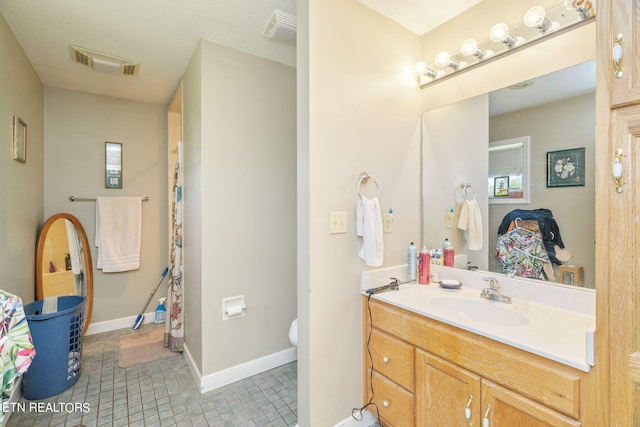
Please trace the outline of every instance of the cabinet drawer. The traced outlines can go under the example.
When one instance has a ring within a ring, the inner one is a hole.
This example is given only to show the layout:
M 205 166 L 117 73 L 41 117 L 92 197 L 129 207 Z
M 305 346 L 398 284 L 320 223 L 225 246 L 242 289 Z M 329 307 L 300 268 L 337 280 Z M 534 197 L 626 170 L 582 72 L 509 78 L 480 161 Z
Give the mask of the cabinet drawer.
M 370 348 L 374 370 L 384 375 L 408 390 L 414 393 L 414 347 L 407 343 L 391 336 L 374 328 L 371 335 Z
M 413 394 L 374 371 L 372 375 L 372 382 L 374 393 L 374 397 L 373 401 L 378 407 L 381 419 L 385 421 L 384 425 L 391 427 L 408 427 L 414 425 L 414 398 Z

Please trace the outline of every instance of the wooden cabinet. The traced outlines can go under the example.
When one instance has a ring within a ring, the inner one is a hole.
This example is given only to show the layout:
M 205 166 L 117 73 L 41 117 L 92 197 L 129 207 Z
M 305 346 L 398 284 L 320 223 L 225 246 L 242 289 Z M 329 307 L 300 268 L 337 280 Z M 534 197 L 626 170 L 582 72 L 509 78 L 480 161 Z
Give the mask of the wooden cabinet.
M 501 343 L 416 314 L 380 301 L 364 299 L 364 379 L 363 390 L 366 403 L 372 400 L 378 408 L 383 425 L 392 427 L 427 426 L 481 426 L 486 413 L 490 427 L 503 426 L 591 426 L 595 418 L 594 391 L 595 379 L 589 374 Z
M 609 37 L 609 46 L 611 50 L 608 61 L 612 68 L 611 77 L 611 106 L 616 107 L 634 104 L 640 102 L 640 3 L 636 0 L 610 0 L 611 8 L 605 12 L 611 16 L 608 20 L 606 15 L 598 23 L 604 23 L 611 26 L 608 31 L 601 32 Z M 621 54 L 621 59 L 617 68 L 613 61 L 613 51 L 616 44 Z
M 414 426 L 414 366 L 415 348 L 411 345 L 377 329 L 373 328 L 370 332 L 370 336 L 366 363 L 370 383 L 375 391 L 372 401 L 378 409 L 381 418 L 390 425 L 397 426 Z M 371 387 L 367 387 L 368 393 L 371 391 Z M 371 398 L 371 394 L 367 394 L 368 400 Z
M 417 380 L 416 399 L 417 403 L 416 414 L 417 425 L 427 427 L 456 426 L 467 427 L 472 423 L 478 425 L 481 405 L 481 377 L 455 365 L 421 350 L 417 350 L 416 365 L 416 376 Z
M 519 394 L 491 382 L 483 379 L 481 397 L 482 397 L 481 412 L 483 423 L 488 422 L 488 427 L 511 427 L 516 426 L 539 427 L 573 427 L 583 425 L 579 421 L 569 418 L 531 399 L 526 398 Z

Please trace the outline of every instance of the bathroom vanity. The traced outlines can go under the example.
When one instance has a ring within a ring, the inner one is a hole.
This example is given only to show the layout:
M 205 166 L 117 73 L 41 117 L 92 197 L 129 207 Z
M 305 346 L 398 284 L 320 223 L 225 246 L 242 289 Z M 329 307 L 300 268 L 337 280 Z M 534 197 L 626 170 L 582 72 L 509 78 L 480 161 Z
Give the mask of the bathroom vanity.
M 363 388 L 364 404 L 370 400 L 373 387 L 373 401 L 377 406 L 383 425 L 400 427 L 409 426 L 590 426 L 594 418 L 595 378 L 590 373 L 593 362 L 593 330 L 595 326 L 595 316 L 515 298 L 512 305 L 481 299 L 477 288 L 448 291 L 432 285 L 403 285 L 400 289 L 363 297 Z

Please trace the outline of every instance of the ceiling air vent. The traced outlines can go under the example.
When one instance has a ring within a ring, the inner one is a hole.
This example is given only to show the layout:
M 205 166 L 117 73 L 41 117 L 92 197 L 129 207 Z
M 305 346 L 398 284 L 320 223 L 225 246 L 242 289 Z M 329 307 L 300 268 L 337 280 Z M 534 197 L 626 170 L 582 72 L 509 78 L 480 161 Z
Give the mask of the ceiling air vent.
M 263 32 L 263 35 L 268 38 L 295 43 L 296 39 L 296 16 L 290 14 L 279 10 L 274 10 L 272 15 Z
M 122 75 L 137 75 L 140 65 L 140 64 L 126 59 L 102 53 L 81 47 L 70 45 L 71 58 L 74 61 L 89 67 L 97 71 L 111 74 Z

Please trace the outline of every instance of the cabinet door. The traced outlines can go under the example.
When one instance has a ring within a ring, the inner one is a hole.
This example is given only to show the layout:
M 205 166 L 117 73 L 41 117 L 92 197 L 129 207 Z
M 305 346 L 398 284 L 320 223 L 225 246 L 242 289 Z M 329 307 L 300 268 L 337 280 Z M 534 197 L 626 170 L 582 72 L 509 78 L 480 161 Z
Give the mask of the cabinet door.
M 620 76 L 616 76 L 616 68 L 611 60 L 612 71 L 611 75 L 612 87 L 611 97 L 613 107 L 628 105 L 640 101 L 640 3 L 636 0 L 611 0 L 609 3 L 611 8 L 610 13 L 610 26 L 609 34 L 612 53 L 615 45 L 619 44 L 622 56 L 619 67 Z M 615 40 L 621 35 L 620 42 Z
M 611 212 L 609 247 L 617 249 L 610 254 L 609 287 L 609 304 L 612 312 L 610 329 L 610 357 L 611 405 L 610 409 L 611 425 L 637 426 L 638 403 L 640 399 L 640 328 L 638 322 L 640 286 L 638 279 L 640 275 L 640 189 L 637 185 L 640 181 L 640 105 L 612 111 L 611 119 L 611 150 L 622 149 L 624 156 L 622 160 L 623 168 L 623 191 L 619 194 L 612 190 L 609 199 L 609 208 Z
M 418 349 L 416 356 L 416 425 L 420 427 L 440 427 L 444 426 L 458 427 L 480 426 L 480 386 L 481 382 L 480 377 L 446 361 L 423 351 Z
M 486 427 L 512 427 L 516 426 L 537 427 L 570 427 L 581 426 L 581 423 L 552 410 L 549 408 L 505 388 L 497 385 L 486 380 L 482 380 L 482 409 L 483 425 Z

